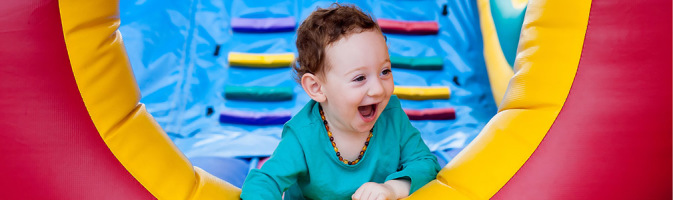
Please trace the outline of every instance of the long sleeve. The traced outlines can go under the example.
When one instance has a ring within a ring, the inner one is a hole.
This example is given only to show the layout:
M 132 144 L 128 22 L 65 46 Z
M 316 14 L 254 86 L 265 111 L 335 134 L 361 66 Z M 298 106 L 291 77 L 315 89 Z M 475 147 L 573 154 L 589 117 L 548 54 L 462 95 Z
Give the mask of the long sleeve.
M 435 179 L 440 167 L 435 156 L 430 151 L 426 144 L 423 141 L 418 130 L 412 126 L 407 116 L 403 114 L 405 112 L 399 112 L 396 114 L 404 116 L 398 116 L 395 118 L 401 120 L 397 122 L 400 124 L 400 143 L 401 147 L 400 158 L 400 165 L 398 171 L 389 175 L 386 179 L 386 181 L 395 179 L 404 178 L 410 180 L 411 184 L 410 194 L 417 190 L 429 182 Z
M 299 142 L 296 134 L 289 126 L 285 125 L 280 143 L 269 160 L 268 159 L 261 169 L 254 169 L 249 173 L 244 182 L 241 195 L 241 199 L 281 199 L 282 193 L 288 189 L 291 185 L 295 184 L 298 176 L 306 174 L 306 164 L 303 150 Z

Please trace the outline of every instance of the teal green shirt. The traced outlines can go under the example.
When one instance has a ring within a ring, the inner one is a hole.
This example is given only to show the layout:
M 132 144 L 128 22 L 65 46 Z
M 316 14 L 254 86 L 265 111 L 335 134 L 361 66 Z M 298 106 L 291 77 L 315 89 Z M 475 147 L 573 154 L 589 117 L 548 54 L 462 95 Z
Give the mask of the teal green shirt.
M 246 200 L 259 199 L 281 199 L 281 195 L 285 192 L 285 199 L 351 199 L 351 195 L 363 184 L 367 182 L 373 182 L 382 183 L 388 180 L 397 179 L 406 179 L 411 181 L 411 193 L 435 178 L 440 168 L 436 159 L 421 138 L 419 131 L 412 126 L 407 116 L 403 111 L 397 96 L 392 96 L 388 104 L 374 125 L 373 135 L 361 161 L 354 165 L 347 165 L 339 161 L 329 139 L 318 110 L 318 103 L 312 100 L 284 126 L 281 141 L 271 157 L 260 170 L 254 169 L 249 173 L 242 188 L 241 198 Z

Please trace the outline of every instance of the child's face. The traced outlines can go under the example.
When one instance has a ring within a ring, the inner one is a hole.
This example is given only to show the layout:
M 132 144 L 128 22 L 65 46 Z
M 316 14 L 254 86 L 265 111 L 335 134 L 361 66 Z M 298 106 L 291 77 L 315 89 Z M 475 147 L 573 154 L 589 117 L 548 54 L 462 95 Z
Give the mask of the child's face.
M 329 66 L 324 75 L 325 79 L 322 85 L 322 90 L 326 97 L 326 101 L 323 105 L 330 124 L 339 130 L 351 132 L 369 132 L 387 104 L 392 94 L 394 87 L 393 79 L 387 46 L 381 33 L 377 31 L 366 31 L 361 33 L 357 33 L 346 36 L 328 46 L 325 51 L 326 61 Z

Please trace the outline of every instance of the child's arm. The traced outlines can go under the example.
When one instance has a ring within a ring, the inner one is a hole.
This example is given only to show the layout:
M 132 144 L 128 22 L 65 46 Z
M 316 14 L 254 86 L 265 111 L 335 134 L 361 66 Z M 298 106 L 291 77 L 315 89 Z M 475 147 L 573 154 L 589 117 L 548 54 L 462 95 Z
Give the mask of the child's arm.
M 429 150 L 427 146 L 423 141 L 418 130 L 412 126 L 406 115 L 401 110 L 396 115 L 397 124 L 400 124 L 400 143 L 401 147 L 400 158 L 400 165 L 398 171 L 389 175 L 386 179 L 385 183 L 381 184 L 373 182 L 369 182 L 364 184 L 352 195 L 352 199 L 362 200 L 375 199 L 397 199 L 406 197 L 435 178 L 440 168 L 435 156 Z
M 407 194 L 410 194 L 429 182 L 435 179 L 440 167 L 435 156 L 430 151 L 426 144 L 423 141 L 418 130 L 412 126 L 406 115 L 400 108 L 397 113 L 399 121 L 401 133 L 400 134 L 400 143 L 401 147 L 400 158 L 400 165 L 398 171 L 390 175 L 386 178 L 386 182 L 392 180 L 408 180 L 410 183 L 410 188 Z
M 410 181 L 405 179 L 393 179 L 395 180 L 390 180 L 385 182 L 384 184 L 390 187 L 394 193 L 395 198 L 392 199 L 406 198 L 409 194 L 410 189 L 411 185 Z
M 283 130 L 283 135 L 280 143 L 269 160 L 267 160 L 261 169 L 253 169 L 247 176 L 242 188 L 241 199 L 280 199 L 283 192 L 296 182 L 298 176 L 306 173 L 306 164 L 303 151 L 300 145 L 296 135 L 289 126 L 285 126 Z

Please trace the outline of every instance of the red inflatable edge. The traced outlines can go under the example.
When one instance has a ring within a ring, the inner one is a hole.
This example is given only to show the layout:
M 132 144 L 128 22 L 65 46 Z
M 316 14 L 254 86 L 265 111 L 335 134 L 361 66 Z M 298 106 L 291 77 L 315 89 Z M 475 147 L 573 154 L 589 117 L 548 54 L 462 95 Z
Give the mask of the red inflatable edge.
M 451 120 L 456 118 L 455 113 L 455 109 L 453 108 L 439 108 L 437 109 L 426 109 L 418 110 L 408 109 L 404 109 L 404 111 L 408 116 L 410 120 Z
M 389 33 L 412 34 L 437 34 L 439 30 L 438 22 L 432 21 L 402 21 L 386 19 L 378 19 L 377 21 L 381 29 L 385 33 Z

